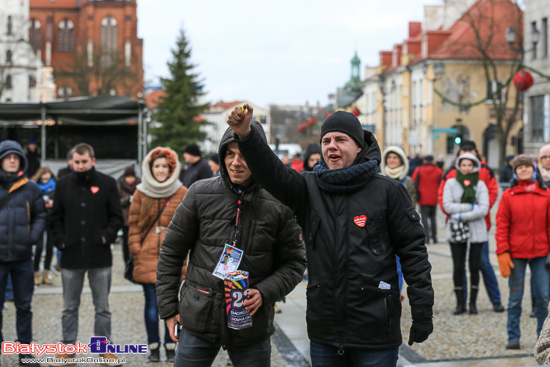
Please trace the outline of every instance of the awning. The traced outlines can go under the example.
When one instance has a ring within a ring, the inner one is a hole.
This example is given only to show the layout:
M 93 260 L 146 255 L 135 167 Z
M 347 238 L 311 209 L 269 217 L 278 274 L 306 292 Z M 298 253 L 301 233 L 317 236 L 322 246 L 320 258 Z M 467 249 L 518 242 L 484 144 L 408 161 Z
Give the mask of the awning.
M 0 103 L 0 121 L 32 121 L 39 120 L 44 121 L 48 119 L 59 121 L 90 125 L 105 125 L 122 124 L 137 120 L 138 124 L 138 161 L 141 162 L 147 150 L 146 142 L 147 126 L 144 122 L 144 116 L 147 112 L 145 101 L 116 96 L 99 96 L 97 97 L 79 97 L 61 101 L 29 103 Z M 42 160 L 45 161 L 46 131 L 44 123 L 42 129 Z

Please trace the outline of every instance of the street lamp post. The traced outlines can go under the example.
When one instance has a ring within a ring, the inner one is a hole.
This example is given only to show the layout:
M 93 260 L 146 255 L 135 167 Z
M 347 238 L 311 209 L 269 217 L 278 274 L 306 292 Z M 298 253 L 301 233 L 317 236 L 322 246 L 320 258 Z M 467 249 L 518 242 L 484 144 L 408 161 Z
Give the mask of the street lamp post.
M 518 47 L 513 46 L 516 42 L 517 33 L 515 29 L 511 26 L 506 29 L 505 34 L 506 40 L 510 47 L 512 49 L 516 51 L 521 52 L 521 61 L 523 64 L 525 53 L 533 51 L 534 55 L 533 57 L 536 58 L 536 46 L 540 37 L 540 33 L 537 29 L 535 25 L 533 25 L 530 34 L 530 41 L 533 46 L 531 49 L 527 50 L 524 49 L 522 40 L 522 38 Z

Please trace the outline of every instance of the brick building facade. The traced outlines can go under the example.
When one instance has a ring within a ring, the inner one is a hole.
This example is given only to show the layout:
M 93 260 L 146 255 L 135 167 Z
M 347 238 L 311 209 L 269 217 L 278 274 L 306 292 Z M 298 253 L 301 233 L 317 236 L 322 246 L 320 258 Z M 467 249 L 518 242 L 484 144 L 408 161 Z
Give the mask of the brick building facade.
M 30 0 L 29 40 L 34 49 L 39 52 L 45 65 L 54 67 L 58 99 L 82 95 L 113 94 L 136 98 L 139 93 L 143 93 L 142 39 L 137 37 L 137 0 Z

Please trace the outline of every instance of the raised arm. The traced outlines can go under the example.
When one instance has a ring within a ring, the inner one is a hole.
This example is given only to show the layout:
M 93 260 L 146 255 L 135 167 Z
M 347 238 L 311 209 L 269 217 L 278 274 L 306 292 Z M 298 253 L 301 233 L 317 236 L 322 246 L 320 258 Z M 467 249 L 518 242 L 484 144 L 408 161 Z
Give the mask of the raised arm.
M 247 110 L 242 111 L 241 107 L 237 107 L 226 120 L 234 133 L 238 136 L 239 150 L 243 155 L 255 181 L 263 187 L 271 194 L 283 203 L 288 206 L 299 216 L 303 212 L 307 198 L 307 189 L 304 177 L 295 171 L 285 166 L 267 144 L 258 130 L 261 128 L 259 124 L 252 125 L 253 108 L 247 104 Z

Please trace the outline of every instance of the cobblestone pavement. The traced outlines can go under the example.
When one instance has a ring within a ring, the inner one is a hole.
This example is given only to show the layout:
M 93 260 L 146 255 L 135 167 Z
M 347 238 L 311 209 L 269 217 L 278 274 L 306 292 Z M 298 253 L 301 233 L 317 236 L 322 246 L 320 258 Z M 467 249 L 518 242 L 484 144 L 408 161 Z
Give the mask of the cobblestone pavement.
M 477 306 L 479 314 L 475 315 L 464 314 L 456 316 L 452 314 L 457 304 L 453 291 L 452 270 L 452 261 L 449 244 L 445 240 L 444 216 L 438 209 L 438 227 L 439 243 L 435 245 L 428 245 L 429 258 L 432 265 L 432 279 L 435 292 L 434 323 L 434 332 L 426 342 L 408 347 L 408 335 L 411 322 L 410 309 L 404 286 L 403 292 L 404 296 L 402 320 L 403 344 L 402 355 L 417 366 L 529 366 L 537 364 L 533 356 L 536 339 L 536 319 L 529 317 L 531 309 L 530 284 L 526 281 L 521 319 L 521 350 L 506 350 L 507 338 L 506 326 L 508 313 L 495 313 L 484 286 L 480 284 Z M 496 254 L 496 243 L 494 239 L 495 227 L 494 223 L 497 205 L 492 210 L 493 225 L 489 234 L 490 258 L 498 281 L 503 306 L 507 306 L 509 293 L 508 280 L 500 275 Z M 483 284 L 483 276 L 479 282 Z M 529 270 L 526 277 L 530 277 Z
M 123 278 L 123 263 L 120 245 L 115 245 L 113 252 L 113 271 L 112 286 L 110 296 L 110 307 L 112 315 L 112 343 L 121 345 L 130 344 L 147 344 L 147 337 L 143 317 L 144 298 L 141 286 L 132 284 Z M 63 303 L 62 299 L 61 276 L 53 274 L 53 285 L 41 285 L 35 288 L 32 307 L 33 313 L 33 339 L 37 344 L 58 343 L 61 339 L 61 312 Z M 78 342 L 88 344 L 93 333 L 94 310 L 91 296 L 86 279 L 80 307 Z M 3 312 L 4 321 L 3 334 L 6 341 L 16 340 L 15 323 L 15 306 L 9 301 Z M 172 363 L 148 363 L 145 355 L 127 354 L 125 366 L 152 366 L 165 367 L 172 366 Z M 272 339 L 272 366 L 289 366 L 278 350 L 275 341 L 281 340 L 276 334 Z M 19 366 L 18 356 L 5 354 L 1 358 L 1 366 Z M 218 367 L 225 367 L 228 359 L 227 353 L 222 350 L 218 355 L 213 366 Z M 82 363 L 77 366 L 99 366 L 99 364 Z M 161 347 L 161 361 L 165 360 L 164 349 Z M 161 330 L 161 336 L 165 332 Z
M 452 280 L 452 261 L 448 244 L 444 241 L 444 217 L 439 211 L 438 218 L 439 244 L 429 245 L 428 250 L 433 269 L 432 276 L 435 291 L 434 332 L 426 342 L 408 347 L 407 343 L 411 319 L 405 287 L 402 320 L 403 344 L 400 350 L 399 366 L 435 367 L 522 366 L 536 365 L 533 355 L 536 338 L 536 321 L 530 317 L 529 283 L 526 284 L 521 321 L 521 350 L 513 351 L 504 349 L 507 342 L 506 323 L 507 313 L 494 313 L 484 286 L 480 286 L 478 301 L 478 315 L 453 315 L 455 304 Z M 114 258 L 113 277 L 110 301 L 112 316 L 112 341 L 116 344 L 146 344 L 146 334 L 143 319 L 143 297 L 141 287 L 127 282 L 123 277 L 123 265 L 120 246 L 116 245 L 113 251 Z M 40 286 L 36 289 L 33 301 L 33 313 L 34 339 L 38 344 L 57 343 L 61 338 L 61 278 L 57 275 L 53 275 L 54 286 Z M 303 356 L 298 353 L 284 333 L 278 331 L 272 339 L 272 366 L 307 366 Z M 81 302 L 79 340 L 85 344 L 93 334 L 93 308 L 89 288 L 85 288 Z M 508 281 L 500 276 L 495 253 L 494 228 L 495 207 L 492 212 L 493 226 L 490 236 L 490 256 L 499 284 L 503 306 L 508 304 Z M 8 303 L 8 309 L 4 311 L 4 340 L 15 340 L 15 310 L 12 303 Z M 147 363 L 144 355 L 127 355 L 127 366 L 149 366 L 168 367 L 169 363 Z M 16 355 L 1 355 L 2 366 L 18 366 L 18 360 Z M 226 367 L 227 354 L 221 351 L 213 365 L 217 367 Z M 276 322 L 290 316 L 290 312 L 286 310 L 276 316 Z M 97 364 L 81 364 L 81 366 L 97 366 Z M 163 349 L 160 358 L 165 358 Z

